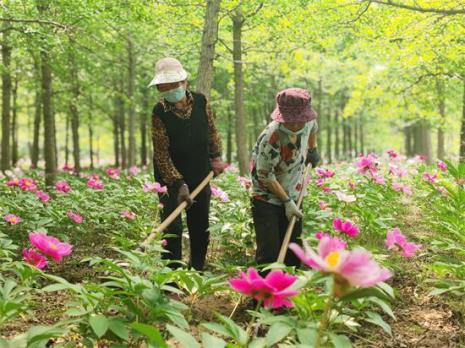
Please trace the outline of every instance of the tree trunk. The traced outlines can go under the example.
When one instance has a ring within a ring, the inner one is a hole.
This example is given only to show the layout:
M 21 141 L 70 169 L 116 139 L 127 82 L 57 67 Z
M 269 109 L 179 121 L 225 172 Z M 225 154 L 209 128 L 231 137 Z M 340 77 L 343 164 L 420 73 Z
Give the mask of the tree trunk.
M 75 55 L 75 51 L 72 47 L 69 54 L 69 61 L 71 89 L 72 96 L 70 101 L 69 108 L 71 116 L 71 126 L 73 145 L 73 154 L 74 170 L 78 176 L 81 170 L 80 155 L 80 143 L 79 130 L 80 124 L 78 104 L 80 93 L 80 85 L 78 75 L 78 68 Z
M 335 155 L 336 160 L 338 160 L 341 158 L 340 149 L 340 131 L 339 133 L 340 128 L 339 117 L 339 111 L 337 108 L 335 111 Z
M 233 49 L 234 71 L 235 97 L 236 127 L 236 143 L 237 155 L 239 166 L 240 175 L 245 175 L 248 171 L 247 137 L 246 120 L 244 108 L 243 89 L 242 56 L 242 41 L 241 41 L 243 21 L 244 19 L 240 9 L 237 9 L 233 19 Z
M 317 109 L 316 111 L 320 121 L 320 129 L 323 129 L 323 121 L 321 113 L 322 107 L 322 102 L 323 86 L 323 82 L 321 76 L 320 76 L 318 81 L 317 96 L 318 94 Z M 322 137 L 317 137 L 317 145 L 321 150 L 322 146 Z
M 228 113 L 228 120 L 227 139 L 227 163 L 231 163 L 232 159 L 232 115 L 230 111 Z
M 348 145 L 347 132 L 347 128 L 346 121 L 348 120 L 343 120 L 342 124 L 343 134 L 343 145 L 342 143 L 343 151 L 343 158 L 346 159 L 348 150 Z
M 406 156 L 408 157 L 412 157 L 413 155 L 413 141 L 412 126 L 410 125 L 405 127 L 404 126 L 405 144 L 405 148 Z
M 90 168 L 91 170 L 94 169 L 94 165 L 93 154 L 94 154 L 93 147 L 93 127 L 92 122 L 93 118 L 92 116 L 92 112 L 90 112 L 89 115 L 88 124 L 89 144 L 89 152 L 90 164 Z
M 463 89 L 462 111 L 461 129 L 460 138 L 460 152 L 459 150 L 460 158 L 460 162 L 465 162 L 465 73 L 462 77 Z
M 348 119 L 347 120 L 347 132 L 348 148 L 348 152 L 349 158 L 352 158 L 353 154 L 353 150 L 352 135 L 351 122 L 352 124 L 352 117 Z
M 11 130 L 12 142 L 12 166 L 15 167 L 17 163 L 18 159 L 18 137 L 17 114 L 17 108 L 18 110 L 17 101 L 18 78 L 16 75 L 14 86 L 12 91 L 13 95 L 12 118 L 12 126 Z
M 359 132 L 360 154 L 363 155 L 364 155 L 365 151 L 364 146 L 364 123 L 363 116 L 361 116 L 359 122 Z
M 327 133 L 326 150 L 326 155 L 328 163 L 332 163 L 332 145 L 331 147 L 332 139 L 332 129 L 331 124 L 332 126 L 331 117 L 331 109 L 328 108 L 327 121 L 327 125 L 326 129 Z
M 12 90 L 11 81 L 11 74 L 10 70 L 11 60 L 11 51 L 12 49 L 9 42 L 9 30 L 5 29 L 10 25 L 8 21 L 5 21 L 3 27 L 4 28 L 3 35 L 3 39 L 1 47 L 2 59 L 2 130 L 1 153 L 1 170 L 5 171 L 11 168 L 10 163 L 10 121 L 10 116 L 11 88 Z
M 130 167 L 136 165 L 136 150 L 135 129 L 136 119 L 135 110 L 134 91 L 135 79 L 136 61 L 134 49 L 133 42 L 131 38 L 129 38 L 127 43 L 128 59 L 128 88 L 127 93 L 129 105 L 128 132 L 128 139 L 129 143 L 128 154 L 128 166 Z
M 438 109 L 440 118 L 437 136 L 437 156 L 439 160 L 444 160 L 445 156 L 445 148 L 444 127 L 446 115 L 445 112 L 445 103 L 444 84 L 444 80 L 437 79 L 436 84 L 438 96 Z
M 354 157 L 356 157 L 359 155 L 358 144 L 358 118 L 354 116 L 352 124 L 353 126 L 353 143 Z
M 140 112 L 140 123 L 141 145 L 141 165 L 145 166 L 147 163 L 147 125 L 149 118 L 147 117 L 149 108 L 149 89 L 144 88 L 142 92 L 142 112 Z
M 65 165 L 68 166 L 69 164 L 69 137 L 70 121 L 70 117 L 68 113 L 67 112 L 65 123 L 66 123 L 65 130 Z
M 218 12 L 219 14 L 221 0 L 207 0 L 207 4 L 203 31 L 199 67 L 197 77 L 197 91 L 204 94 L 209 100 L 210 96 L 210 91 L 213 79 L 213 64 L 215 56 L 215 48 L 218 32 Z
M 38 166 L 38 163 L 40 150 L 39 145 L 40 141 L 39 136 L 40 138 L 40 131 L 42 115 L 41 109 L 42 110 L 41 92 L 39 86 L 38 86 L 36 90 L 35 99 L 35 108 L 33 128 L 33 138 L 31 154 L 31 168 L 35 170 Z
M 115 168 L 120 166 L 120 152 L 119 139 L 118 114 L 117 112 L 113 115 L 112 119 L 113 127 L 113 139 L 114 155 L 115 159 L 114 164 Z
M 123 169 L 127 168 L 127 158 L 126 139 L 125 135 L 126 135 L 125 109 L 124 101 L 122 97 L 123 85 L 123 81 L 121 81 L 121 93 L 119 96 L 118 102 L 118 106 L 119 112 L 118 110 L 119 120 L 120 139 L 121 155 L 121 165 Z

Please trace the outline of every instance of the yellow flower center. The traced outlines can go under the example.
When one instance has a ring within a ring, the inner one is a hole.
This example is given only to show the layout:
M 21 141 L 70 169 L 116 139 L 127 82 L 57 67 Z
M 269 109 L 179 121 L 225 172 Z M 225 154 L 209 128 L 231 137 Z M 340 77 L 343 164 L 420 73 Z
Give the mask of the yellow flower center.
M 340 255 L 339 251 L 333 251 L 326 256 L 325 260 L 329 267 L 331 268 L 335 268 L 339 263 L 340 259 Z
M 51 249 L 56 250 L 58 249 L 57 245 L 54 243 L 50 243 L 50 245 L 49 245 Z
M 17 218 L 16 217 L 12 217 L 11 219 L 10 217 L 10 222 L 12 223 L 16 223 L 17 222 Z

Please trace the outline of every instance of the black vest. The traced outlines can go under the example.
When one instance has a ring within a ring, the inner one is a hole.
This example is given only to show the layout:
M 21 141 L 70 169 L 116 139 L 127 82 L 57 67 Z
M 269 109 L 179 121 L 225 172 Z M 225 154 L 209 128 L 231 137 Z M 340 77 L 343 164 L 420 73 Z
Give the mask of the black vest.
M 169 139 L 169 154 L 174 165 L 184 178 L 184 181 L 188 184 L 191 189 L 199 184 L 208 174 L 210 169 L 209 152 L 209 135 L 207 114 L 206 111 L 206 99 L 204 95 L 197 93 L 191 92 L 193 97 L 192 113 L 189 119 L 182 119 L 170 111 L 166 113 L 161 103 L 157 103 L 154 108 L 154 113 L 160 118 L 164 125 Z M 154 160 L 155 177 L 158 182 L 164 183 L 157 169 Z

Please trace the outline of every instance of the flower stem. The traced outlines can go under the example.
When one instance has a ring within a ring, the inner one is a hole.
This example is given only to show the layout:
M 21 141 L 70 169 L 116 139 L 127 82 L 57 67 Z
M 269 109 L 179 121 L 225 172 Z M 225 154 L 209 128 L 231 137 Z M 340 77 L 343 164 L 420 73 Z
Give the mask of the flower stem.
M 335 284 L 333 283 L 331 287 L 331 290 L 328 298 L 321 318 L 319 324 L 317 335 L 315 342 L 314 348 L 320 348 L 322 339 L 325 332 L 328 326 L 332 307 L 334 303 L 335 295 Z
M 255 318 L 253 315 L 248 325 L 246 330 L 247 336 L 251 335 L 254 322 L 255 322 Z M 256 307 L 255 306 L 255 311 L 256 313 L 261 305 L 261 301 L 258 301 Z

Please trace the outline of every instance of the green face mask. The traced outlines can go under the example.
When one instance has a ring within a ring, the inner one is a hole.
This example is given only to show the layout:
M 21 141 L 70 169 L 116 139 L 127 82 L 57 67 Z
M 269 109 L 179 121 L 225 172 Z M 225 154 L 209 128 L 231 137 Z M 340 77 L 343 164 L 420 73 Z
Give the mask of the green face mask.
M 180 101 L 185 95 L 186 94 L 186 90 L 184 86 L 183 85 L 176 88 L 162 93 L 162 95 L 168 102 L 175 103 Z

